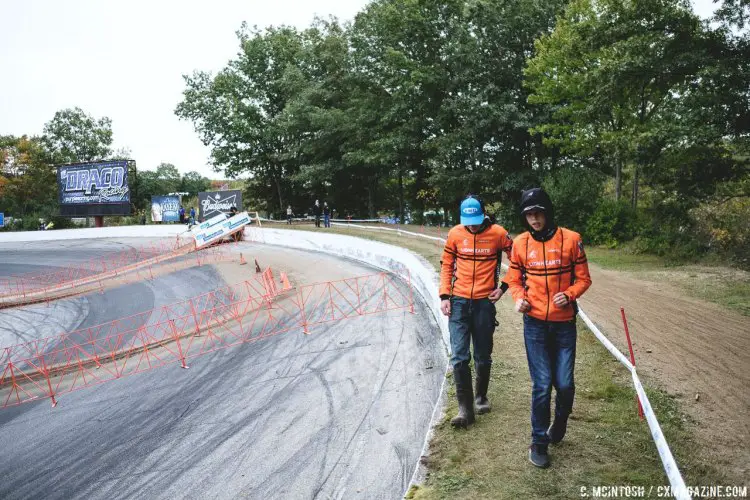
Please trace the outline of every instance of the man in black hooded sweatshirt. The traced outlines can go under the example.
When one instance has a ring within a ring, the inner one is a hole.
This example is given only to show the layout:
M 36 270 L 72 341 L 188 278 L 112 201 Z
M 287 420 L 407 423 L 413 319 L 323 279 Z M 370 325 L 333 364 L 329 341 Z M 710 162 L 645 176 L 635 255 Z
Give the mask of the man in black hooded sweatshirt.
M 529 230 L 518 236 L 513 243 L 509 269 L 504 280 L 509 286 L 518 312 L 524 314 L 524 339 L 532 386 L 531 424 L 532 430 L 532 443 L 529 449 L 529 459 L 533 465 L 544 468 L 549 466 L 548 445 L 560 442 L 565 436 L 568 418 L 572 410 L 575 390 L 574 381 L 574 370 L 576 346 L 576 301 L 592 284 L 580 234 L 555 225 L 553 205 L 547 193 L 538 187 L 523 192 L 520 205 L 521 215 Z M 551 392 L 554 386 L 556 393 L 554 420 L 550 426 Z

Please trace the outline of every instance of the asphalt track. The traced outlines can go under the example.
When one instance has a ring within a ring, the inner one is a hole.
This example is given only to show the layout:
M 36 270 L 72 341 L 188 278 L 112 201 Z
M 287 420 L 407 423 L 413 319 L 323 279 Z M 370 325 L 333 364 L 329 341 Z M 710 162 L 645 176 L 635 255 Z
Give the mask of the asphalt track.
M 196 358 L 187 371 L 173 365 L 62 396 L 56 409 L 46 400 L 0 411 L 0 498 L 400 498 L 408 484 L 418 458 L 443 377 L 445 358 L 438 328 L 425 306 L 417 303 L 416 314 L 401 310 L 314 327 L 307 336 L 295 331 Z M 0 311 L 0 337 L 2 346 L 120 317 L 199 294 L 223 284 L 222 276 L 209 265 L 157 278 L 154 282 L 134 284 L 52 304 Z M 38 243 L 0 243 L 0 275 L 33 271 L 30 261 L 53 267 L 79 259 L 97 257 L 137 241 L 131 240 L 78 240 Z M 370 274 L 373 270 L 361 264 L 322 254 L 288 250 L 244 243 L 244 254 L 282 267 L 299 283 Z

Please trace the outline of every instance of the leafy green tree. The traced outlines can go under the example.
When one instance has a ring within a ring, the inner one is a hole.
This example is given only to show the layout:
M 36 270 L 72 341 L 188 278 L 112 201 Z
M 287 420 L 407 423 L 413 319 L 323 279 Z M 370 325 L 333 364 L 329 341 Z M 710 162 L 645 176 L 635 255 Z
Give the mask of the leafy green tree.
M 52 154 L 55 162 L 79 162 L 106 159 L 111 153 L 112 135 L 111 120 L 106 117 L 96 119 L 86 113 L 78 107 L 71 109 L 67 109 L 56 112 L 52 120 L 44 125 L 44 144 Z
M 167 194 L 172 192 L 176 192 L 180 189 L 181 183 L 181 177 L 179 171 L 173 164 L 167 163 L 161 163 L 156 170 L 156 177 L 159 187 L 163 191 L 157 194 Z
M 204 143 L 212 147 L 211 160 L 217 170 L 223 169 L 231 178 L 241 173 L 247 173 L 269 184 L 274 191 L 263 193 L 268 197 L 272 192 L 278 203 L 279 210 L 284 204 L 284 193 L 290 179 L 297 171 L 296 161 L 286 153 L 292 142 L 279 118 L 294 90 L 288 75 L 293 72 L 302 48 L 301 37 L 297 30 L 290 27 L 270 28 L 264 32 L 257 29 L 250 29 L 244 24 L 238 34 L 241 46 L 240 56 L 215 76 L 205 72 L 197 72 L 185 78 L 186 86 L 181 103 L 177 106 L 176 113 L 180 118 L 191 120 Z
M 484 193 L 486 201 L 497 201 L 508 219 L 509 212 L 514 212 L 519 191 L 539 182 L 539 175 L 547 169 L 554 150 L 549 150 L 528 129 L 546 113 L 545 106 L 531 105 L 527 102 L 528 91 L 523 85 L 523 70 L 528 59 L 534 52 L 534 40 L 551 29 L 556 15 L 560 12 L 565 1 L 538 2 L 531 0 L 466 2 L 455 22 L 456 26 L 445 53 L 445 64 L 452 81 L 440 109 L 437 131 L 432 139 L 436 149 L 431 185 L 437 189 L 440 202 L 446 210 L 457 211 L 457 202 L 465 193 Z
M 543 36 L 536 42 L 536 55 L 529 61 L 526 71 L 527 83 L 532 92 L 530 102 L 556 106 L 551 120 L 534 128 L 545 135 L 546 142 L 580 157 L 603 156 L 605 165 L 614 165 L 617 199 L 621 192 L 623 166 L 630 164 L 633 169 L 633 205 L 637 204 L 640 175 L 644 168 L 649 168 L 662 152 L 675 143 L 684 123 L 674 105 L 685 91 L 700 84 L 699 73 L 712 58 L 712 40 L 686 1 L 680 0 L 622 2 L 618 0 L 574 0 L 569 4 L 552 33 Z
M 180 189 L 181 192 L 188 192 L 191 196 L 196 195 L 200 192 L 208 190 L 211 184 L 211 181 L 197 172 L 192 171 L 183 175 L 181 180 Z
M 57 211 L 57 190 L 56 171 L 50 163 L 50 155 L 46 150 L 40 138 L 24 136 L 19 137 L 5 136 L 0 138 L 0 176 L 2 187 L 0 194 L 0 205 L 7 214 L 19 217 L 33 213 L 48 217 Z

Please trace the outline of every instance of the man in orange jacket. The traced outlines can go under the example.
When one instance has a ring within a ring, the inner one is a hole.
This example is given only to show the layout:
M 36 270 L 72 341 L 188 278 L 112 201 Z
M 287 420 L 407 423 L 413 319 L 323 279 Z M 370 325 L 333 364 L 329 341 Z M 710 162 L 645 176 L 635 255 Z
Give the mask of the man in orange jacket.
M 517 311 L 524 314 L 524 338 L 532 386 L 531 422 L 532 426 L 532 443 L 529 449 L 529 459 L 535 467 L 549 467 L 548 444 L 561 442 L 566 432 L 568 417 L 572 410 L 574 395 L 574 370 L 576 346 L 576 300 L 592 285 L 586 257 L 580 234 L 555 225 L 553 205 L 547 193 L 538 187 L 523 192 L 520 205 L 521 215 L 529 229 L 514 239 L 510 267 L 505 277 L 515 301 Z M 551 388 L 556 389 L 555 418 L 550 426 Z
M 450 421 L 454 427 L 466 427 L 474 422 L 474 403 L 479 414 L 490 412 L 490 404 L 487 398 L 495 325 L 495 305 L 508 287 L 506 283 L 499 283 L 501 253 L 505 252 L 510 256 L 512 241 L 505 229 L 491 222 L 485 213 L 484 205 L 479 198 L 470 195 L 461 204 L 460 224 L 452 228 L 448 235 L 442 258 L 440 292 L 442 314 L 449 316 L 449 325 L 453 372 L 459 409 L 459 414 Z M 476 396 L 473 392 L 470 365 L 470 343 L 473 343 L 476 374 Z

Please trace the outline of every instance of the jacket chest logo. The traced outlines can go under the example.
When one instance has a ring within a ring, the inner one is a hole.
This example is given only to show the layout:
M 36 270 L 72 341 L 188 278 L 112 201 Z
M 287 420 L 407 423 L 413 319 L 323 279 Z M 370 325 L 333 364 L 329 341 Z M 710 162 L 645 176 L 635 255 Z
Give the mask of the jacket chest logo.
M 525 265 L 528 267 L 544 267 L 561 266 L 561 259 L 550 259 L 545 261 L 543 260 L 538 260 L 530 261 Z
M 460 253 L 467 254 L 490 254 L 492 249 L 486 248 L 485 248 L 462 247 L 458 249 Z

